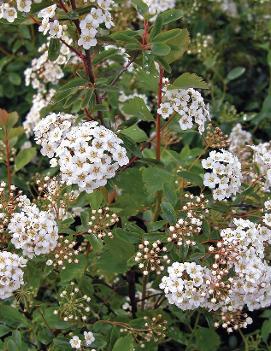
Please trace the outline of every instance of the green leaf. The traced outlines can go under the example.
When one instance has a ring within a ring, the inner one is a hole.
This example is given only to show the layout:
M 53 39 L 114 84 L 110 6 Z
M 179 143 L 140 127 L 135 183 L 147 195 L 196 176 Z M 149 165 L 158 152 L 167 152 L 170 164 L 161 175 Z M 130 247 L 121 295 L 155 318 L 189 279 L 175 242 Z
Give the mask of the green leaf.
M 18 347 L 15 342 L 11 339 L 9 339 L 7 343 L 7 347 L 8 351 L 20 351 Z
M 166 43 L 168 41 L 172 40 L 176 38 L 180 35 L 180 29 L 170 29 L 172 30 L 164 31 L 162 32 L 157 35 L 153 40 L 153 42 L 162 42 Z
M 60 40 L 55 38 L 51 38 L 50 41 L 48 51 L 48 57 L 50 61 L 55 61 L 58 57 L 60 53 L 60 50 L 61 44 Z
M 92 247 L 94 252 L 97 253 L 97 252 L 101 252 L 103 247 L 103 241 L 96 236 L 97 235 L 91 234 L 87 234 L 85 237 L 86 240 L 90 243 Z
M 7 123 L 8 128 L 12 128 L 18 121 L 19 120 L 19 116 L 17 112 L 11 112 L 10 114 L 9 112 L 8 121 L 8 125 Z
M 86 80 L 80 77 L 76 77 L 76 78 L 69 80 L 70 81 L 60 87 L 59 90 L 60 91 L 65 91 L 70 90 L 74 88 L 80 87 L 85 85 L 87 82 Z
M 144 141 L 148 140 L 148 137 L 145 132 L 141 129 L 135 124 L 125 129 L 121 130 L 121 132 L 120 133 L 125 135 L 132 139 L 134 141 L 139 143 Z
M 84 256 L 80 255 L 79 257 L 78 255 L 79 262 L 76 264 L 67 264 L 65 270 L 62 270 L 60 274 L 61 280 L 63 282 L 68 282 L 73 280 L 74 279 L 79 279 L 83 277 L 85 271 L 86 265 L 87 261 L 86 263 L 87 258 Z
M 11 72 L 10 74 L 9 72 L 8 78 L 10 82 L 14 85 L 19 86 L 21 83 L 21 78 L 19 74 L 15 72 Z
M 134 6 L 138 13 L 144 17 L 148 14 L 149 9 L 147 5 L 144 1 L 140 0 L 132 0 L 132 5 Z
M 169 9 L 159 14 L 158 17 L 160 17 L 162 21 L 163 25 L 169 24 L 170 23 L 176 21 L 182 17 L 182 11 L 179 9 Z
M 234 80 L 238 78 L 245 73 L 246 70 L 245 67 L 237 67 L 233 69 L 232 69 L 228 74 L 226 78 L 229 81 Z
M 171 39 L 166 42 L 171 48 L 171 50 L 170 54 L 165 57 L 166 60 L 169 64 L 174 62 L 180 59 L 187 50 L 189 46 L 190 42 L 190 40 L 189 33 L 187 29 L 178 29 L 178 35 L 174 34 L 174 38 Z M 155 38 L 158 39 L 158 37 Z
M 150 40 L 151 42 L 153 38 L 161 32 L 162 26 L 163 25 L 163 21 L 160 15 L 158 15 L 152 28 L 150 34 Z
M 15 172 L 19 171 L 21 169 L 31 162 L 36 155 L 36 148 L 34 147 L 33 147 L 26 149 L 22 150 L 16 155 L 15 160 Z
M 161 214 L 162 218 L 166 220 L 171 224 L 175 224 L 177 220 L 175 211 L 171 203 L 167 202 L 162 202 L 161 205 Z
M 8 138 L 10 139 L 18 137 L 23 134 L 24 134 L 24 128 L 22 127 L 15 127 L 17 128 L 12 128 L 8 130 Z
M 187 181 L 191 182 L 192 184 L 193 185 L 202 186 L 203 182 L 203 180 L 201 176 L 196 173 L 189 171 L 184 170 L 179 172 L 178 171 L 178 175 L 182 177 Z
M 170 89 L 186 89 L 190 88 L 201 89 L 208 89 L 208 85 L 202 78 L 197 75 L 193 73 L 184 73 L 176 79 L 170 87 Z
M 135 97 L 124 102 L 124 103 L 121 107 L 122 112 L 128 117 L 135 117 L 139 120 L 152 121 L 154 120 L 153 116 L 147 107 L 143 99 L 139 97 Z
M 149 194 L 154 194 L 158 191 L 163 190 L 165 183 L 172 183 L 173 179 L 171 173 L 161 168 L 157 167 L 149 167 L 147 168 L 143 168 L 142 171 L 143 182 L 144 182 L 146 190 Z
M 118 49 L 112 48 L 113 49 L 108 49 L 101 52 L 96 55 L 93 60 L 93 64 L 97 64 L 101 63 L 106 60 L 115 55 L 118 54 Z
M 111 351 L 133 351 L 134 349 L 133 337 L 131 335 L 127 335 L 127 336 L 122 337 L 118 339 L 114 345 L 113 350 Z
M 120 237 L 111 239 L 107 238 L 105 240 L 105 244 L 104 249 L 97 263 L 97 268 L 102 271 L 103 274 L 110 273 L 108 274 L 125 273 L 128 269 L 128 261 L 135 253 L 135 249 L 134 245 L 127 242 L 119 238 Z
M 0 309 L 0 321 L 5 324 L 12 327 L 27 327 L 28 325 L 28 321 L 24 315 L 25 314 L 21 313 L 16 309 L 12 307 L 7 305 L 1 304 Z
M 120 41 L 130 43 L 136 43 L 140 44 L 140 43 L 137 39 L 138 33 L 131 30 L 125 30 L 127 31 L 117 32 L 110 35 L 111 38 L 116 41 Z
M 218 335 L 215 331 L 214 329 L 201 327 L 196 330 L 195 336 L 196 338 L 196 344 L 199 351 L 217 351 L 220 345 L 220 339 Z
M 160 56 L 165 56 L 169 54 L 171 50 L 170 46 L 167 45 L 161 42 L 154 42 L 151 47 L 151 48 L 153 55 Z
M 115 178 L 115 182 L 117 186 L 121 191 L 120 195 L 117 197 L 116 201 L 115 206 L 122 209 L 121 214 L 128 216 L 134 215 L 138 212 L 145 207 L 147 195 L 143 181 L 141 171 L 137 168 L 132 168 L 125 171 L 121 173 Z
M 11 332 L 11 328 L 5 325 L 0 325 L 0 338 L 1 338 L 10 332 Z
M 271 320 L 265 320 L 261 328 L 261 335 L 264 342 L 267 342 L 270 334 L 271 334 Z

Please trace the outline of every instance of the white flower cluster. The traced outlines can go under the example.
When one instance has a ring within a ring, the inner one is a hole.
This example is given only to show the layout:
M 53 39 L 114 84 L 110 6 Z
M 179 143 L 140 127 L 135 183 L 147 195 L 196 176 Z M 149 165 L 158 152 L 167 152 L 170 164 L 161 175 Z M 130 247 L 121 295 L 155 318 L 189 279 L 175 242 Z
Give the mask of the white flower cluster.
M 220 311 L 222 319 L 222 327 L 226 328 L 229 333 L 236 329 L 245 327 L 253 321 L 244 314 L 241 319 L 234 322 L 234 315 L 241 316 L 245 307 L 250 311 L 270 306 L 271 302 L 271 267 L 265 259 L 265 247 L 267 243 L 271 244 L 271 229 L 254 223 L 248 220 L 238 219 L 234 219 L 231 227 L 220 231 L 221 239 L 217 242 L 216 247 L 212 246 L 209 247 L 209 254 L 214 256 L 215 261 L 210 268 L 199 265 L 194 262 L 188 262 L 182 263 L 174 262 L 168 269 L 168 276 L 163 277 L 160 286 L 164 291 L 169 302 L 184 310 L 202 307 L 210 311 Z M 270 201 L 265 205 L 269 212 L 271 208 Z M 219 322 L 215 324 L 219 327 Z
M 125 149 L 122 145 L 122 140 L 117 137 L 113 132 L 103 126 L 99 126 L 97 122 L 82 122 L 78 125 L 72 125 L 76 118 L 75 116 L 60 113 L 58 114 L 50 114 L 39 123 L 35 129 L 35 136 L 36 142 L 42 146 L 41 153 L 52 159 L 51 166 L 59 166 L 63 181 L 69 185 L 73 184 L 78 185 L 80 191 L 92 192 L 93 190 L 106 185 L 107 180 L 114 177 L 118 168 L 125 165 L 129 162 Z
M 63 27 L 55 17 L 57 6 L 58 5 L 54 4 L 50 6 L 43 9 L 39 11 L 38 16 L 38 17 L 43 19 L 39 27 L 39 31 L 43 33 L 45 36 L 49 31 L 49 36 L 53 38 L 61 38 L 63 34 Z
M 48 38 L 47 42 L 40 46 L 38 50 L 40 54 L 39 58 L 34 58 L 31 62 L 31 67 L 27 68 L 24 73 L 25 77 L 26 86 L 30 85 L 38 92 L 46 92 L 47 90 L 46 85 L 49 83 L 54 85 L 58 84 L 59 80 L 65 75 L 61 67 L 65 65 L 69 62 L 76 63 L 77 57 L 70 50 L 65 44 L 61 44 L 60 48 L 60 52 L 58 58 L 54 61 L 50 61 L 48 57 L 48 50 L 50 43 L 50 38 Z M 68 38 L 65 34 L 64 38 L 68 44 L 72 44 L 72 39 Z
M 7 20 L 7 21 L 11 23 L 14 22 L 18 15 L 18 12 L 28 13 L 31 11 L 32 1 L 33 0 L 16 0 L 16 7 L 10 4 L 12 2 L 8 1 L 1 1 L 0 4 L 0 19 L 2 18 Z M 40 0 L 34 0 L 34 4 L 40 2 Z
M 194 262 L 183 262 L 185 263 L 174 262 L 168 269 L 168 276 L 164 276 L 159 286 L 164 291 L 167 298 L 170 304 L 173 304 L 183 310 L 189 310 L 197 308 L 203 305 L 203 304 L 206 299 L 206 292 L 208 291 L 206 283 L 207 278 L 209 274 L 208 269 L 199 265 Z
M 252 134 L 242 129 L 242 125 L 239 123 L 237 123 L 232 130 L 229 136 L 230 145 L 229 150 L 230 151 L 235 154 L 238 155 L 239 155 L 239 150 L 247 145 L 253 144 L 252 143 Z
M 32 204 L 22 208 L 20 212 L 16 212 L 12 215 L 8 226 L 8 230 L 12 235 L 11 243 L 18 249 L 22 249 L 23 255 L 31 259 L 35 255 L 47 254 L 54 250 L 57 244 L 58 236 L 58 229 L 57 224 L 53 215 L 47 212 L 39 210 L 37 206 Z
M 70 338 L 70 344 L 73 349 L 77 349 L 80 350 L 83 345 L 86 347 L 90 347 L 93 343 L 95 340 L 95 338 L 92 332 L 90 330 L 89 332 L 85 331 L 84 334 L 84 342 L 82 343 L 81 339 L 77 336 L 73 336 L 71 340 Z M 91 351 L 95 351 L 93 348 Z
M 40 54 L 39 58 L 34 58 L 31 62 L 31 67 L 27 68 L 24 73 L 26 86 L 31 85 L 36 91 L 32 99 L 32 107 L 26 116 L 23 124 L 26 131 L 27 135 L 31 135 L 35 126 L 40 121 L 40 111 L 50 103 L 55 93 L 55 90 L 51 88 L 51 85 L 57 85 L 60 79 L 64 77 L 64 72 L 62 67 L 68 63 L 75 64 L 79 61 L 77 57 L 65 44 L 61 44 L 60 49 L 60 53 L 58 57 L 55 61 L 50 61 L 48 57 L 48 50 L 50 42 L 50 37 L 38 50 Z M 65 41 L 69 44 L 71 44 L 72 40 L 64 35 Z
M 256 164 L 259 170 L 260 175 L 264 177 L 265 179 L 265 189 L 266 191 L 270 189 L 271 185 L 271 142 L 265 142 L 267 143 L 262 143 L 256 146 L 251 146 L 251 147 L 253 151 L 253 160 L 255 164 Z
M 175 0 L 144 0 L 144 1 L 149 7 L 149 12 L 152 17 L 151 20 L 151 22 L 153 22 L 158 14 L 163 12 L 169 9 L 171 9 L 175 8 L 176 2 Z
M 241 169 L 241 165 L 237 157 L 230 152 L 222 149 L 218 151 L 211 151 L 207 159 L 202 160 L 202 167 L 212 171 L 204 174 L 204 185 L 212 189 L 213 198 L 220 201 L 226 198 L 236 195 L 239 190 L 240 190 L 242 177 Z
M 23 284 L 23 272 L 22 268 L 26 266 L 26 261 L 24 258 L 20 257 L 16 254 L 11 253 L 3 250 L 0 254 L 0 299 L 5 299 L 10 297 L 14 291 L 20 288 Z
M 263 223 L 269 227 L 271 228 L 271 200 L 267 200 L 269 201 L 265 201 L 264 206 L 265 211 L 263 219 Z
M 229 268 L 233 270 L 235 274 L 233 278 L 228 300 L 228 305 L 234 309 L 241 309 L 246 305 L 250 311 L 257 309 L 266 307 L 271 304 L 271 269 L 264 257 L 265 247 L 266 243 L 271 243 L 271 230 L 265 227 L 256 224 L 248 220 L 238 219 L 234 219 L 233 222 L 234 227 L 225 229 L 221 231 L 221 235 L 224 247 L 225 248 L 230 245 L 228 264 Z
M 50 89 L 48 93 L 46 94 L 39 92 L 33 96 L 32 100 L 32 104 L 31 108 L 27 114 L 23 123 L 23 126 L 27 135 L 30 136 L 33 132 L 33 130 L 38 122 L 39 122 L 41 117 L 40 115 L 40 111 L 48 105 L 52 99 L 55 93 L 55 89 Z
M 97 45 L 97 41 L 96 37 L 99 28 L 103 23 L 108 30 L 114 25 L 110 11 L 111 6 L 115 2 L 111 0 L 97 0 L 97 4 L 98 8 L 93 7 L 88 15 L 84 19 L 80 21 L 80 25 L 81 33 L 78 43 L 79 46 L 83 46 L 84 49 L 91 49 L 89 48 Z
M 65 136 L 68 131 L 70 130 L 76 119 L 76 116 L 70 114 L 60 113 L 51 113 L 45 118 L 41 119 L 37 125 L 34 130 L 35 137 L 37 144 L 42 146 L 41 150 L 41 154 L 50 158 L 54 156 L 58 147 L 59 147 L 62 140 Z
M 179 122 L 180 128 L 183 130 L 191 129 L 194 123 L 198 125 L 198 129 L 201 134 L 205 131 L 205 125 L 206 121 L 210 120 L 210 114 L 208 109 L 205 104 L 203 99 L 200 93 L 192 88 L 186 89 L 179 89 L 169 90 L 165 88 L 165 92 L 163 97 L 163 101 L 158 109 L 158 113 L 165 119 L 169 118 L 172 114 L 176 113 L 180 116 Z

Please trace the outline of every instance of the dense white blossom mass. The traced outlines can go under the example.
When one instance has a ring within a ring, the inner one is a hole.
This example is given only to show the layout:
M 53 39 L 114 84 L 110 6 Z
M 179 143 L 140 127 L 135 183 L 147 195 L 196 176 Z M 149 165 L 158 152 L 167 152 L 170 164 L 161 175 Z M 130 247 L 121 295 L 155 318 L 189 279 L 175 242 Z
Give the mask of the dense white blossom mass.
M 0 254 L 0 299 L 4 299 L 8 298 L 12 296 L 13 292 L 20 288 L 23 284 L 23 272 L 22 268 L 25 267 L 27 261 L 23 258 L 15 254 L 3 250 Z
M 212 189 L 213 197 L 216 200 L 224 200 L 225 198 L 229 198 L 235 195 L 239 192 L 241 185 L 242 176 L 241 169 L 241 165 L 237 157 L 230 152 L 222 149 L 218 151 L 211 151 L 207 159 L 202 160 L 202 165 L 204 169 L 211 170 L 211 172 L 205 173 L 204 178 L 204 185 Z
M 164 92 L 163 101 L 159 107 L 158 112 L 165 120 L 175 113 L 179 116 L 179 124 L 181 129 L 184 130 L 190 129 L 196 124 L 200 133 L 202 133 L 205 129 L 205 123 L 210 120 L 210 114 L 208 109 L 205 104 L 203 99 L 200 93 L 192 88 L 186 89 L 179 89 L 169 90 L 165 87 Z
M 59 166 L 63 181 L 69 185 L 78 185 L 80 191 L 84 191 L 91 192 L 95 189 L 106 185 L 107 180 L 114 177 L 118 168 L 125 165 L 129 162 L 125 149 L 122 145 L 122 140 L 116 136 L 113 132 L 103 126 L 99 126 L 97 122 L 82 122 L 77 125 L 73 125 L 77 117 L 70 115 L 61 113 L 57 114 L 54 113 L 49 115 L 40 122 L 35 129 L 35 134 L 36 142 L 42 146 L 41 153 L 51 159 L 51 166 Z
M 248 220 L 238 219 L 234 219 L 231 226 L 221 231 L 221 239 L 217 242 L 216 247 L 212 246 L 209 247 L 209 254 L 214 257 L 214 262 L 210 268 L 202 266 L 193 262 L 187 262 L 183 263 L 175 262 L 168 268 L 168 275 L 163 277 L 160 286 L 164 291 L 169 303 L 174 304 L 183 310 L 192 309 L 199 307 L 212 311 L 220 310 L 223 317 L 223 322 L 222 326 L 230 332 L 241 327 L 245 327 L 252 322 L 251 318 L 247 317 L 242 321 L 236 321 L 232 326 L 232 319 L 226 320 L 234 313 L 241 313 L 246 308 L 251 311 L 269 306 L 271 303 L 271 268 L 265 258 L 265 245 L 271 242 L 271 230 L 267 227 L 256 224 Z M 271 209 L 270 200 L 265 204 L 266 212 Z M 269 225 L 271 220 L 264 214 L 264 222 Z
M 11 218 L 8 226 L 8 230 L 12 235 L 11 243 L 18 249 L 22 249 L 23 255 L 29 258 L 43 254 L 47 254 L 54 250 L 57 244 L 58 236 L 58 227 L 54 217 L 52 214 L 45 211 L 40 211 L 37 206 L 32 204 L 22 208 L 20 212 L 15 212 Z

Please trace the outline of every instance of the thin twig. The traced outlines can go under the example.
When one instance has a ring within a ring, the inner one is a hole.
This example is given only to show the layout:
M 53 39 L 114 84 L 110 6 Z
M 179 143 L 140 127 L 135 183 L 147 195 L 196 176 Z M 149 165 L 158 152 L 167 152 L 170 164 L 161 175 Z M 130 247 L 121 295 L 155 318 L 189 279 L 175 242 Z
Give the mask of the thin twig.
M 142 290 L 142 297 L 141 306 L 141 310 L 144 310 L 145 306 L 145 302 L 147 295 L 147 289 L 148 277 L 148 273 L 147 275 L 143 275 Z
M 161 117 L 159 113 L 158 114 L 158 109 L 159 109 L 162 102 L 162 92 L 163 84 L 164 70 L 160 64 L 159 69 L 159 79 L 157 97 L 157 107 L 156 126 L 156 160 L 160 161 L 161 153 Z
M 131 310 L 133 318 L 136 318 L 137 306 L 136 294 L 135 277 L 135 271 L 131 270 L 129 272 L 128 270 L 126 277 L 127 277 L 128 287 L 128 293 L 131 305 L 132 311 Z
M 10 160 L 10 146 L 8 134 L 8 130 L 6 126 L 4 129 L 4 141 L 6 152 L 6 162 L 7 176 L 8 190 L 9 196 L 10 198 L 11 190 L 12 180 L 12 176 Z

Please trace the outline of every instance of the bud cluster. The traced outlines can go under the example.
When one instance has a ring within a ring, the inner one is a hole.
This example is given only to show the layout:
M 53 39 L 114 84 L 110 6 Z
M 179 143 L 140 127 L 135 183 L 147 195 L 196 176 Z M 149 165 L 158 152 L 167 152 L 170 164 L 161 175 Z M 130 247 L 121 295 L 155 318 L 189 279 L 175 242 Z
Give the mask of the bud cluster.
M 197 235 L 201 232 L 203 215 L 202 213 L 208 213 L 208 209 L 206 208 L 208 204 L 208 200 L 206 200 L 203 194 L 196 196 L 189 194 L 184 194 L 187 201 L 181 210 L 185 214 L 184 219 L 180 218 L 177 223 L 173 226 L 169 226 L 168 242 L 171 242 L 179 246 L 185 245 L 192 246 L 196 244 L 196 243 L 192 238 Z
M 88 233 L 96 235 L 99 239 L 103 239 L 106 237 L 113 238 L 113 235 L 110 228 L 119 221 L 119 219 L 116 213 L 111 212 L 109 207 L 104 207 L 106 208 L 101 208 L 97 210 L 92 210 L 91 213 L 91 220 L 89 223 L 90 228 L 88 229 Z
M 228 148 L 230 143 L 228 136 L 229 135 L 224 134 L 220 128 L 218 127 L 213 128 L 212 125 L 209 124 L 207 128 L 207 132 L 204 141 L 206 146 L 209 148 L 213 149 Z
M 121 333 L 129 334 L 133 336 L 137 344 L 142 348 L 146 348 L 147 344 L 151 342 L 158 343 L 162 341 L 166 336 L 167 322 L 160 313 L 157 315 L 152 317 L 148 316 L 144 316 L 144 328 L 140 329 L 141 328 L 134 328 L 129 325 L 124 326 L 120 329 Z
M 36 181 L 37 189 L 38 194 L 34 202 L 41 204 L 40 205 L 44 210 L 52 212 L 59 220 L 64 219 L 68 216 L 68 211 L 72 204 L 77 198 L 79 194 L 75 191 L 68 188 L 66 184 L 57 177 L 50 178 L 49 176 L 42 177 L 44 178 L 39 177 Z
M 71 263 L 75 264 L 79 264 L 78 256 L 82 250 L 80 245 L 76 249 L 77 243 L 76 241 L 71 241 L 63 236 L 60 236 L 57 245 L 52 254 L 52 259 L 47 260 L 46 264 L 49 266 L 53 265 L 52 266 L 56 269 L 60 268 L 62 270 L 66 269 L 66 265 Z
M 53 312 L 65 321 L 74 322 L 85 321 L 87 320 L 87 316 L 90 311 L 89 303 L 91 298 L 85 294 L 82 293 L 77 285 L 72 281 L 69 286 L 59 294 L 59 308 Z
M 147 275 L 151 272 L 155 272 L 160 275 L 162 271 L 164 271 L 166 265 L 170 263 L 170 259 L 166 253 L 168 249 L 164 246 L 163 246 L 160 240 L 156 241 L 152 243 L 146 240 L 138 246 L 139 250 L 136 254 L 135 261 L 139 263 L 139 268 L 143 271 L 143 275 Z

